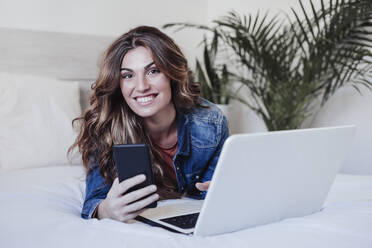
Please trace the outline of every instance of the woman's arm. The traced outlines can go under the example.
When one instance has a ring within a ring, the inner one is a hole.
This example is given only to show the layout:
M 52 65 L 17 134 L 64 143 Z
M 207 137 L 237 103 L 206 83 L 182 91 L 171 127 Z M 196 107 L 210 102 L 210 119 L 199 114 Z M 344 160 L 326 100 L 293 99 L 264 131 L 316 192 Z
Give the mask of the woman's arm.
M 90 166 L 91 170 L 86 179 L 86 194 L 81 215 L 81 217 L 87 219 L 97 216 L 93 216 L 98 205 L 106 198 L 107 194 L 110 189 L 111 185 L 104 183 L 104 179 L 101 175 L 97 163 L 92 163 Z

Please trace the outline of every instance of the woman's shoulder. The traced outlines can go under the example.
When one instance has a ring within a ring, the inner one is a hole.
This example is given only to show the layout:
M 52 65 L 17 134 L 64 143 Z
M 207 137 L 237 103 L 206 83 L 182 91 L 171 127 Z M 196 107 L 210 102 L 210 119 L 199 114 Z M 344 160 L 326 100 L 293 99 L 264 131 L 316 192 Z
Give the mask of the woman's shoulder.
M 202 98 L 200 101 L 201 106 L 196 107 L 191 111 L 186 114 L 186 118 L 188 123 L 187 127 L 192 141 L 193 146 L 201 148 L 208 148 L 215 147 L 219 144 L 224 133 L 228 133 L 227 121 L 221 110 L 214 104 Z
M 198 106 L 194 108 L 187 114 L 190 121 L 195 121 L 208 123 L 213 124 L 220 124 L 223 122 L 224 116 L 222 112 L 217 106 L 217 105 L 205 99 L 201 98 L 200 99 L 200 106 Z

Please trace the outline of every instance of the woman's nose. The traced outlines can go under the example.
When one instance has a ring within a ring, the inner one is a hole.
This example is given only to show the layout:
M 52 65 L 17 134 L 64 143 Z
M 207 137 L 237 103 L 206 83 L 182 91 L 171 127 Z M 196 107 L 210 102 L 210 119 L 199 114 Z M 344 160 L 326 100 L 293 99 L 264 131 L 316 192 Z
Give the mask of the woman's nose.
M 146 90 L 150 89 L 150 85 L 146 79 L 147 78 L 140 77 L 138 78 L 137 87 L 136 87 L 138 91 L 143 92 L 148 91 Z

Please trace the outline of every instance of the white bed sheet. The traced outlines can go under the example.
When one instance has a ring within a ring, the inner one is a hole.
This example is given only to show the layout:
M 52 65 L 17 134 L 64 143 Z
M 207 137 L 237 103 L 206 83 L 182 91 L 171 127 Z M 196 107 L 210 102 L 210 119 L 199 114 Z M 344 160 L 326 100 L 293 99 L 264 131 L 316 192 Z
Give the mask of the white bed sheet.
M 80 213 L 83 202 L 85 187 L 85 181 L 84 170 L 79 166 L 56 166 L 44 168 L 30 169 L 15 171 L 0 176 L 0 247 L 4 248 L 21 247 L 113 247 L 221 247 L 271 247 L 275 248 L 308 247 L 333 247 L 372 248 L 372 176 L 338 175 L 322 211 L 305 217 L 288 219 L 283 221 L 227 234 L 205 238 L 201 237 L 187 236 L 148 226 L 141 223 L 128 224 L 106 219 L 99 221 L 95 219 L 87 220 L 80 218 Z

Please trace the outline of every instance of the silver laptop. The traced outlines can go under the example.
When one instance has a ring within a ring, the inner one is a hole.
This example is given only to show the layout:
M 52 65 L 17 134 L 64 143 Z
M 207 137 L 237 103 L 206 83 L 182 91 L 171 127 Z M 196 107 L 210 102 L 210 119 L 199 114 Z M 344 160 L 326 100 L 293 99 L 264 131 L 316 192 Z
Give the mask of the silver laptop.
M 192 200 L 173 200 L 172 204 L 160 204 L 157 208 L 144 211 L 137 219 L 152 225 L 187 234 L 206 236 L 236 231 L 278 221 L 287 218 L 303 216 L 319 211 L 324 203 L 329 190 L 338 172 L 350 145 L 355 131 L 355 126 L 341 126 L 333 127 L 259 133 L 233 135 L 228 138 L 224 145 L 206 197 L 204 201 Z

